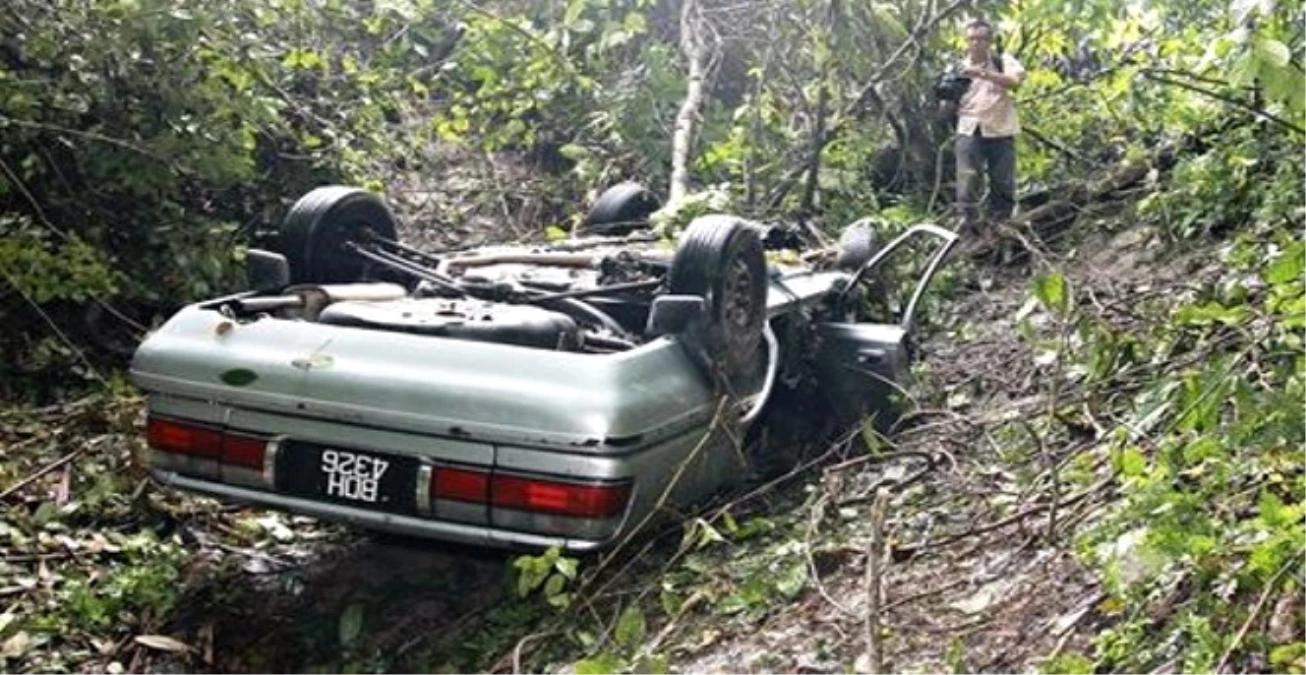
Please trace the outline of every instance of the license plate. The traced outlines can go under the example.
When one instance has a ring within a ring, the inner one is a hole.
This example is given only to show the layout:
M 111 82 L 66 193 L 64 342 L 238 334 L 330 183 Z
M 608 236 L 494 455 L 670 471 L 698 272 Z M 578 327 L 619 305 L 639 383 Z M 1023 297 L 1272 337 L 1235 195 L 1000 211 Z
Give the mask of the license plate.
M 278 489 L 289 493 L 358 507 L 411 514 L 416 509 L 415 484 L 418 462 L 414 458 L 294 441 L 284 443 L 278 457 L 277 476 Z

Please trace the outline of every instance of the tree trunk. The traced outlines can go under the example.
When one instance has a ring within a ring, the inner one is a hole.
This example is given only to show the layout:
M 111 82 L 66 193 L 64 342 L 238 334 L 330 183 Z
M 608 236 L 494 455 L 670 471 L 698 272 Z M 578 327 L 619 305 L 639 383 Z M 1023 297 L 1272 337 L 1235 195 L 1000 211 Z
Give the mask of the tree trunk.
M 831 139 L 826 133 L 826 120 L 829 104 L 829 59 L 833 58 L 834 31 L 837 23 L 838 11 L 838 0 L 831 0 L 828 9 L 825 39 L 828 45 L 826 61 L 821 64 L 821 78 L 818 94 L 818 99 L 812 134 L 810 153 L 807 164 L 807 174 L 800 209 L 805 218 L 814 211 L 819 175 L 821 156 L 824 148 Z
M 688 64 L 687 91 L 676 119 L 673 133 L 672 168 L 668 203 L 675 203 L 683 199 L 688 190 L 688 165 L 695 124 L 702 106 L 705 52 L 703 36 L 702 18 L 699 14 L 697 0 L 684 0 L 681 16 L 681 50 Z

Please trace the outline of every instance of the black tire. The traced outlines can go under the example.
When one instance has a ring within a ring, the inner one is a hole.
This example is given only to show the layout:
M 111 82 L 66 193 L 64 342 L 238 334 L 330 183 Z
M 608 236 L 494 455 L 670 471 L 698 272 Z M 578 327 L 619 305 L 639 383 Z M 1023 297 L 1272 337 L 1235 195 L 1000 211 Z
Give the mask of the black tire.
M 359 188 L 344 186 L 327 186 L 314 189 L 299 199 L 292 207 L 283 222 L 280 233 L 280 251 L 289 261 L 291 283 L 340 283 L 357 281 L 363 278 L 368 267 L 367 261 L 343 248 L 346 242 L 362 242 L 374 237 L 396 240 L 397 226 L 393 214 L 378 195 Z
M 648 227 L 648 217 L 662 206 L 661 200 L 652 192 L 640 184 L 633 182 L 623 182 L 607 189 L 599 197 L 588 212 L 585 223 L 588 229 L 597 234 L 608 236 L 623 236 L 639 228 Z
M 857 221 L 845 228 L 841 234 L 838 242 L 839 250 L 834 264 L 837 269 L 854 272 L 870 260 L 876 250 L 876 240 L 874 226 L 876 221 L 866 218 Z
M 731 384 L 752 370 L 761 346 L 763 323 L 766 319 L 767 276 L 763 247 L 756 230 L 737 218 L 720 214 L 696 218 L 681 236 L 669 273 L 669 294 L 698 295 L 705 299 L 704 320 L 693 323 L 683 336 L 688 341 L 689 353 L 704 368 L 731 391 Z

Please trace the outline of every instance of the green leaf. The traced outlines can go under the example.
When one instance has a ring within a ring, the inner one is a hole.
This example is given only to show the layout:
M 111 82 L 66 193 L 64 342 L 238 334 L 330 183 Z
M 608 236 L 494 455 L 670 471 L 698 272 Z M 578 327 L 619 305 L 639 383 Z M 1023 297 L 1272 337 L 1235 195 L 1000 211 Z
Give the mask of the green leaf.
M 573 671 L 578 675 L 605 675 L 624 670 L 626 665 L 623 659 L 610 653 L 605 652 L 577 662 L 573 665 Z
M 636 605 L 630 605 L 625 608 L 619 618 L 615 631 L 615 638 L 617 643 L 630 650 L 637 648 L 644 640 L 646 633 L 646 621 L 644 615 Z
M 1187 305 L 1180 308 L 1176 314 L 1176 320 L 1184 324 L 1199 325 L 1211 325 L 1215 324 L 1236 325 L 1243 323 L 1250 318 L 1249 309 L 1243 304 L 1226 307 L 1219 303 L 1213 301 L 1199 305 Z
M 692 522 L 690 531 L 697 534 L 697 539 L 696 548 L 700 549 L 711 545 L 725 541 L 724 537 L 710 524 L 705 519 L 699 518 Z
M 574 558 L 564 557 L 559 557 L 554 563 L 554 568 L 568 580 L 573 580 L 576 578 L 578 569 L 578 560 Z
M 643 14 L 636 12 L 632 12 L 627 14 L 623 22 L 623 27 L 625 31 L 633 35 L 641 34 L 647 31 L 647 22 Z
M 525 597 L 544 583 L 549 575 L 555 558 L 549 558 L 547 551 L 545 555 L 539 556 L 522 555 L 514 560 L 513 565 L 518 571 L 517 584 L 517 592 L 519 597 Z
M 1240 55 L 1230 68 L 1229 77 L 1230 84 L 1238 87 L 1247 86 L 1253 83 L 1259 69 L 1260 61 L 1253 50 L 1247 50 Z
M 1255 50 L 1262 61 L 1278 68 L 1286 67 L 1290 63 L 1291 52 L 1285 44 L 1277 40 L 1263 36 L 1258 36 L 1255 42 Z
M 1258 507 L 1261 521 L 1270 527 L 1282 528 L 1294 525 L 1302 520 L 1306 513 L 1302 504 L 1285 505 L 1279 497 L 1269 490 L 1263 490 L 1260 495 Z
M 1134 447 L 1127 447 L 1117 452 L 1114 460 L 1115 468 L 1123 475 L 1127 477 L 1134 477 L 1143 475 L 1146 470 L 1147 464 L 1146 458 L 1138 448 Z
M 557 593 L 559 594 L 547 596 L 547 602 L 549 605 L 559 609 L 566 609 L 571 603 L 574 594 L 566 593 Z
M 350 647 L 355 643 L 362 631 L 364 608 L 361 603 L 351 603 L 340 616 L 338 627 L 338 635 L 340 644 L 345 647 Z
M 776 582 L 776 590 L 787 599 L 792 599 L 799 595 L 804 588 L 808 578 L 808 569 L 805 561 L 800 561 L 786 567 L 781 573 Z
M 566 585 L 567 579 L 561 575 L 557 574 L 550 575 L 544 586 L 544 593 L 547 599 L 561 594 Z
M 669 672 L 669 663 L 666 657 L 658 655 L 649 655 L 639 660 L 635 665 L 634 672 L 652 675 L 664 675 Z
M 560 147 L 558 151 L 562 156 L 573 161 L 579 161 L 589 157 L 593 154 L 589 149 L 584 146 L 576 144 L 568 143 Z
M 725 615 L 735 614 L 743 611 L 749 608 L 750 604 L 747 599 L 740 593 L 732 593 L 716 603 L 715 608 L 717 613 Z
M 1265 281 L 1273 285 L 1278 285 L 1293 281 L 1301 280 L 1306 269 L 1306 242 L 1299 241 L 1275 258 L 1266 271 Z
M 664 614 L 671 615 L 678 613 L 684 604 L 684 600 L 676 593 L 665 588 L 660 594 L 660 604 Z
M 570 25 L 575 23 L 583 13 L 587 6 L 587 0 L 569 0 L 567 6 L 563 21 L 565 25 Z
M 881 434 L 875 429 L 875 417 L 873 416 L 863 421 L 860 431 L 861 437 L 869 455 L 880 455 L 884 448 Z
M 1303 660 L 1306 656 L 1306 644 L 1298 642 L 1276 646 L 1270 652 L 1269 656 L 1272 672 L 1300 672 L 1303 665 Z
M 1070 296 L 1067 282 L 1063 274 L 1059 272 L 1055 272 L 1048 274 L 1042 274 L 1035 277 L 1034 282 L 1034 293 L 1042 305 L 1050 312 L 1058 316 L 1064 316 L 1070 305 Z
M 894 4 L 881 2 L 876 2 L 871 5 L 875 21 L 882 30 L 887 33 L 890 39 L 895 41 L 907 38 L 909 33 L 896 14 L 898 10 Z

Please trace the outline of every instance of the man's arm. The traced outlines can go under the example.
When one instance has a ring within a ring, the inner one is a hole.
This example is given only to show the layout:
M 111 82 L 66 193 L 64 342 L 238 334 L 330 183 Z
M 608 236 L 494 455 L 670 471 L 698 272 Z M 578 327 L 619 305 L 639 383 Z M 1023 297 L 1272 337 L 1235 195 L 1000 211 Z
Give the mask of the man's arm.
M 987 80 L 1007 89 L 1013 89 L 1019 86 L 1024 78 L 1024 70 L 1017 64 L 1016 68 L 1009 70 L 1012 72 L 1000 72 L 988 66 L 967 66 L 966 72 L 969 76 Z M 1006 63 L 1014 63 L 1013 60 Z

